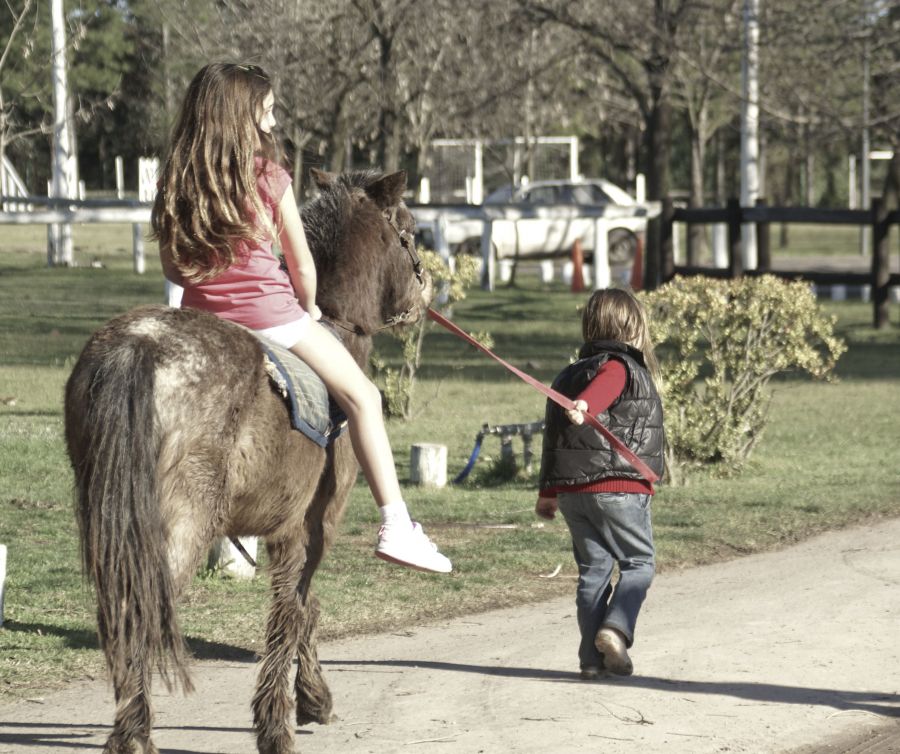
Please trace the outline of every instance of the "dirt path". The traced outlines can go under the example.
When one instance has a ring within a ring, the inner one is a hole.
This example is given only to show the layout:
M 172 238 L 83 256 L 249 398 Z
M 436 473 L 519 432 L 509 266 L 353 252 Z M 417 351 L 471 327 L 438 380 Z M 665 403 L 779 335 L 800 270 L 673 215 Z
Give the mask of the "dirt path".
M 297 733 L 299 752 L 541 752 L 656 752 L 701 754 L 705 752 L 900 752 L 900 523 L 899 519 L 865 527 L 830 533 L 785 550 L 658 577 L 647 600 L 633 653 L 636 675 L 586 684 L 578 679 L 573 598 L 422 626 L 405 633 L 370 636 L 322 645 L 320 652 L 340 719 L 330 726 L 308 726 Z M 199 693 L 186 699 L 157 695 L 156 742 L 163 753 L 254 752 L 249 704 L 256 668 L 251 664 L 202 663 L 195 670 Z M 111 721 L 112 700 L 104 682 L 95 682 L 34 701 L 0 707 L 0 753 L 99 752 Z

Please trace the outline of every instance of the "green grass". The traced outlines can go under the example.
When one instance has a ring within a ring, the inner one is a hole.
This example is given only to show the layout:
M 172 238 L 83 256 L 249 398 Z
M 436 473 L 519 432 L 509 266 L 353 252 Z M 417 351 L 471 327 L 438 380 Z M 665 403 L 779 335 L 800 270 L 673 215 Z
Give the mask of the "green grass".
M 773 263 L 785 257 L 841 256 L 848 257 L 858 256 L 860 248 L 860 226 L 836 225 L 832 226 L 805 224 L 789 224 L 787 230 L 786 243 L 782 246 L 781 223 L 770 224 L 770 253 Z M 710 226 L 707 226 L 707 247 L 699 262 L 704 265 L 712 263 L 711 234 Z M 889 231 L 889 248 L 893 254 L 898 247 L 898 229 L 895 224 Z M 686 225 L 678 222 L 677 227 L 680 240 L 682 259 L 685 253 L 686 235 Z M 870 263 L 870 257 L 860 257 L 859 270 L 867 270 Z
M 120 243 L 110 227 L 100 237 L 76 235 L 76 261 L 101 260 L 103 268 L 46 269 L 41 236 L 32 249 L 24 232 L 0 241 L 0 541 L 9 547 L 4 628 L 0 630 L 0 697 L 34 696 L 68 681 L 104 674 L 94 635 L 92 596 L 81 578 L 71 497 L 71 476 L 62 441 L 62 390 L 70 368 L 87 336 L 106 319 L 137 304 L 162 301 L 162 282 L 149 243 L 147 275 L 131 273 L 130 228 L 124 227 Z M 430 491 L 408 485 L 409 447 L 416 442 L 440 442 L 448 446 L 448 473 L 452 477 L 464 466 L 481 425 L 531 421 L 543 417 L 543 399 L 490 361 L 443 331 L 429 331 L 412 423 L 389 422 L 389 434 L 410 507 L 455 563 L 452 577 L 429 576 L 385 565 L 371 556 L 378 514 L 363 484 L 354 488 L 338 540 L 316 577 L 315 589 L 323 604 L 322 633 L 325 638 L 386 629 L 507 605 L 573 594 L 576 575 L 565 525 L 559 521 L 543 524 L 534 517 L 535 482 L 527 477 L 495 487 L 483 484 L 500 442 L 488 437 L 470 484 Z M 662 571 L 782 546 L 827 529 L 898 514 L 900 447 L 894 440 L 900 407 L 900 331 L 894 306 L 890 329 L 873 332 L 870 305 L 847 302 L 824 306 L 840 318 L 840 330 L 851 346 L 838 368 L 840 382 L 826 385 L 789 377 L 776 381 L 770 427 L 746 471 L 735 479 L 695 473 L 682 488 L 661 487 L 654 503 L 655 533 Z M 500 354 L 546 381 L 568 360 L 580 341 L 576 305 L 582 300 L 558 284 L 543 290 L 533 278 L 521 276 L 522 288 L 487 294 L 477 290 L 455 308 L 454 317 L 465 329 L 491 331 Z M 250 657 L 260 646 L 268 598 L 265 578 L 245 584 L 202 573 L 187 592 L 180 615 L 193 651 L 199 657 Z M 395 341 L 381 337 L 377 350 L 391 362 L 399 355 Z M 563 567 L 556 579 L 541 578 L 559 565 Z

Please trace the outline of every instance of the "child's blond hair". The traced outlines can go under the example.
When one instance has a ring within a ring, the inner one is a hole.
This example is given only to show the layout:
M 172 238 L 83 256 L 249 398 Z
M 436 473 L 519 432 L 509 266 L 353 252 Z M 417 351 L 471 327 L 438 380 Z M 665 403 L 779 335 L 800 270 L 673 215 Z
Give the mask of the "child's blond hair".
M 646 365 L 654 381 L 659 385 L 659 369 L 649 331 L 648 321 L 644 308 L 635 296 L 627 290 L 610 288 L 595 291 L 589 299 L 582 312 L 582 334 L 585 342 L 600 340 L 614 340 L 630 345 L 642 353 Z

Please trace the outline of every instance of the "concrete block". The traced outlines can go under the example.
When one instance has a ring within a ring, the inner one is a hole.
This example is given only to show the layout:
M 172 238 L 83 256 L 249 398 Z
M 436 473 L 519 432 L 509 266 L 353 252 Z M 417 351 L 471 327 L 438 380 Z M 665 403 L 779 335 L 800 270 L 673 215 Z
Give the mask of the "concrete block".
M 443 445 L 430 443 L 416 443 L 411 446 L 410 459 L 410 479 L 412 483 L 425 486 L 444 487 L 447 482 L 447 447 Z

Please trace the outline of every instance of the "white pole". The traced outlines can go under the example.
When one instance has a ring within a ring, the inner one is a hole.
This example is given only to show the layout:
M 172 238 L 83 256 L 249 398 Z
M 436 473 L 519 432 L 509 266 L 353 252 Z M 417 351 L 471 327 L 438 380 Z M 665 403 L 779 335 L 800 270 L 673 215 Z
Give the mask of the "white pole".
M 145 259 L 143 237 L 142 226 L 138 223 L 132 224 L 133 236 L 133 268 L 135 273 L 142 274 L 145 272 Z
M 123 199 L 124 195 L 124 165 L 122 156 L 116 156 L 115 161 L 116 191 L 117 199 Z
M 864 43 L 863 59 L 862 104 L 862 116 L 861 155 L 860 170 L 861 176 L 860 209 L 868 210 L 871 204 L 870 136 L 869 126 L 870 110 L 870 52 L 869 29 L 867 28 Z M 870 229 L 869 224 L 863 224 L 860 228 L 860 253 L 864 255 L 868 254 L 871 246 Z M 868 18 L 864 18 L 864 22 L 868 28 Z M 869 10 L 864 2 L 864 11 Z
M 728 267 L 727 232 L 727 225 L 720 223 L 715 223 L 712 227 L 713 251 L 713 266 L 718 269 L 724 269 Z
M 483 172 L 483 143 L 480 139 L 475 142 L 475 159 L 473 187 L 471 201 L 474 204 L 482 204 L 484 195 Z
M 578 180 L 580 176 L 579 169 L 579 140 L 577 136 L 573 136 L 570 140 L 569 160 L 570 166 L 570 180 L 574 181 Z
M 857 186 L 856 155 L 850 154 L 848 160 L 848 209 L 857 209 Z
M 67 73 L 65 51 L 65 22 L 63 10 L 63 0 L 51 0 L 52 48 L 52 71 L 54 116 L 53 139 L 53 196 L 57 198 L 71 198 L 68 174 L 71 141 L 67 102 Z M 71 225 L 64 224 L 51 235 L 56 244 L 56 248 L 47 250 L 52 264 L 71 265 L 73 260 L 72 252 Z
M 646 179 L 644 173 L 638 173 L 635 177 L 635 199 L 638 204 L 644 204 L 646 201 Z
M 594 221 L 593 258 L 594 289 L 597 290 L 609 288 L 611 283 L 611 273 L 609 263 L 608 224 L 603 218 L 597 217 Z
M 759 194 L 759 0 L 744 0 L 744 51 L 742 63 L 742 107 L 741 130 L 741 207 L 754 207 Z M 757 268 L 757 254 L 755 224 L 744 224 L 741 230 L 743 267 L 748 270 Z

